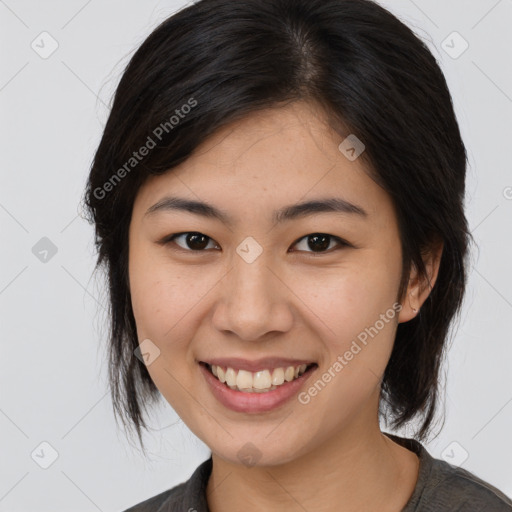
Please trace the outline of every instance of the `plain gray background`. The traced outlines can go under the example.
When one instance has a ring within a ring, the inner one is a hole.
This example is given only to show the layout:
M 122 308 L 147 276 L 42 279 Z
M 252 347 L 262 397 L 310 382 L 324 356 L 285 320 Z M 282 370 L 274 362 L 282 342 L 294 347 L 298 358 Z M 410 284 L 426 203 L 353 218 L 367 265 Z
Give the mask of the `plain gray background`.
M 95 257 L 91 227 L 78 214 L 86 177 L 108 113 L 108 105 L 123 68 L 132 53 L 158 23 L 187 3 L 180 1 L 0 0 L 0 87 L 1 149 L 0 226 L 2 237 L 0 268 L 1 387 L 0 406 L 0 511 L 121 511 L 188 478 L 197 465 L 210 455 L 207 447 L 190 432 L 166 403 L 152 417 L 153 432 L 146 437 L 151 460 L 145 460 L 127 441 L 115 423 L 106 382 L 105 336 L 106 296 L 100 280 L 91 278 Z M 381 2 L 426 41 L 440 63 L 448 81 L 470 161 L 467 185 L 467 216 L 480 250 L 474 256 L 462 319 L 443 371 L 446 376 L 446 421 L 440 437 L 425 445 L 432 455 L 460 465 L 512 496 L 512 381 L 511 377 L 512 281 L 512 174 L 510 160 L 512 105 L 511 46 L 512 0 L 450 1 L 398 0 Z

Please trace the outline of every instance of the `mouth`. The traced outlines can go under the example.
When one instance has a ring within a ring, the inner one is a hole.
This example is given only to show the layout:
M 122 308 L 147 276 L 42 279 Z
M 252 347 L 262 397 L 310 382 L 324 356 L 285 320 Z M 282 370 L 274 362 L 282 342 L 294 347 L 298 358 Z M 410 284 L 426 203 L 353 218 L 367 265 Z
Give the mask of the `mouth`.
M 257 365 L 257 371 L 251 371 L 250 366 L 255 367 L 255 364 L 247 364 L 240 363 L 231 365 L 225 364 L 216 364 L 216 362 L 207 362 L 201 361 L 199 364 L 205 368 L 216 380 L 227 388 L 236 391 L 244 393 L 268 393 L 286 386 L 290 383 L 297 380 L 302 380 L 308 377 L 310 373 L 314 371 L 318 365 L 313 362 L 308 363 L 299 361 L 286 363 L 281 366 L 273 365 L 269 364 L 267 368 L 260 364 Z M 246 366 L 242 369 L 240 366 Z

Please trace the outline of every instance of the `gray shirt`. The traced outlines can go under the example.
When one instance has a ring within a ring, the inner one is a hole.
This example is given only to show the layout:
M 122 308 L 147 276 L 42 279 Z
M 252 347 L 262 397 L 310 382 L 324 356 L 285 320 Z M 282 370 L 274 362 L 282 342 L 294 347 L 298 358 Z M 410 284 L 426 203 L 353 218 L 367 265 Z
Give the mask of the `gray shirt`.
M 420 464 L 418 479 L 412 495 L 401 512 L 512 512 L 512 500 L 496 488 L 463 468 L 451 465 L 443 460 L 433 458 L 418 440 L 399 437 L 388 433 L 384 433 L 390 438 L 418 455 Z M 209 512 L 206 497 L 206 488 L 212 467 L 211 457 L 197 467 L 189 480 L 142 502 L 123 512 Z

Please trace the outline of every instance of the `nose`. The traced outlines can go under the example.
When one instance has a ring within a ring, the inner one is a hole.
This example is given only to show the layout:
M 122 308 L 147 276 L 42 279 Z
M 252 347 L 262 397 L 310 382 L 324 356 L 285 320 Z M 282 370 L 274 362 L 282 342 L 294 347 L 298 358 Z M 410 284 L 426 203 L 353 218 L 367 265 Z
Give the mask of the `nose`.
M 278 272 L 267 265 L 267 260 L 259 257 L 255 262 L 248 263 L 241 259 L 235 262 L 234 266 L 224 277 L 219 284 L 220 294 L 213 316 L 213 324 L 216 329 L 225 334 L 231 332 L 243 341 L 257 341 L 270 334 L 284 333 L 292 328 L 293 320 L 293 314 L 290 302 L 293 294 L 288 285 Z

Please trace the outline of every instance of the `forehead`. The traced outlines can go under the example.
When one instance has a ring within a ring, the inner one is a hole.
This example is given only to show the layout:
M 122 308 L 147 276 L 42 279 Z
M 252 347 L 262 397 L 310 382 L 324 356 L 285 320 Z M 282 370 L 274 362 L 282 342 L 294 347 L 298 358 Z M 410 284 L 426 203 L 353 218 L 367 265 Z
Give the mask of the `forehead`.
M 150 177 L 140 189 L 136 202 L 144 204 L 145 211 L 170 195 L 182 197 L 215 205 L 227 215 L 233 209 L 233 221 L 237 212 L 242 216 L 262 210 L 269 212 L 269 220 L 276 221 L 276 211 L 288 205 L 324 198 L 336 198 L 359 207 L 370 216 L 389 214 L 390 199 L 385 191 L 370 178 L 361 157 L 351 161 L 338 147 L 346 137 L 334 131 L 327 123 L 324 112 L 312 103 L 296 102 L 283 107 L 268 109 L 253 113 L 218 130 L 198 147 L 188 159 L 163 175 Z

